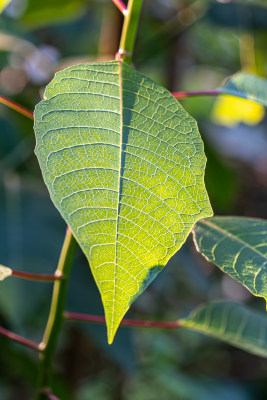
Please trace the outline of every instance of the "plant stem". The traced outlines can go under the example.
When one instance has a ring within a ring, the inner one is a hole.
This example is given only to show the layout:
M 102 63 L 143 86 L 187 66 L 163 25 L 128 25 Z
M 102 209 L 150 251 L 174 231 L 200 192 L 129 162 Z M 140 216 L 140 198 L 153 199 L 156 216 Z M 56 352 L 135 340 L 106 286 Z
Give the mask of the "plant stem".
M 34 113 L 19 104 L 9 99 L 4 96 L 0 95 L 0 103 L 1 103 L 18 112 L 23 115 L 32 120 L 34 119 L 33 114 Z
M 27 347 L 36 350 L 40 350 L 39 346 L 40 345 L 32 341 L 22 337 L 2 327 L 0 327 L 0 335 L 4 336 L 10 339 Z
M 41 355 L 39 379 L 37 398 L 38 400 L 42 400 L 46 398 L 43 391 L 49 389 L 51 382 L 53 361 L 59 334 L 63 317 L 63 312 L 66 298 L 68 281 L 71 268 L 74 258 L 77 245 L 76 241 L 73 236 L 68 226 L 59 261 L 56 274 L 61 274 L 65 277 L 60 280 L 56 280 L 54 284 L 51 306 L 49 316 L 42 342 L 39 349 L 43 350 Z
M 129 64 L 130 64 L 132 57 L 136 36 L 138 23 L 142 5 L 142 0 L 129 0 L 127 9 L 128 13 L 126 13 L 123 26 L 120 43 L 119 51 L 118 51 L 120 59 Z
M 189 91 L 183 91 L 173 92 L 172 94 L 176 99 L 180 99 L 188 97 L 197 96 L 203 96 L 212 95 L 212 96 L 221 94 L 219 89 L 209 89 L 211 90 L 207 90 Z
M 112 0 L 113 2 L 121 12 L 125 15 L 129 14 L 128 13 L 127 7 L 125 5 L 121 0 Z
M 45 282 L 54 282 L 52 281 L 63 279 L 63 277 L 62 273 L 58 271 L 54 274 L 41 274 L 24 272 L 20 271 L 12 270 L 12 276 L 19 278 L 30 280 Z
M 123 319 L 121 322 L 121 326 L 148 328 L 174 329 L 179 328 L 181 324 L 179 320 L 175 321 L 159 321 L 141 320 L 137 320 Z M 64 316 L 66 320 L 73 320 L 83 322 L 88 322 L 100 324 L 105 324 L 105 316 L 99 316 L 87 314 L 83 314 L 70 312 L 64 312 Z

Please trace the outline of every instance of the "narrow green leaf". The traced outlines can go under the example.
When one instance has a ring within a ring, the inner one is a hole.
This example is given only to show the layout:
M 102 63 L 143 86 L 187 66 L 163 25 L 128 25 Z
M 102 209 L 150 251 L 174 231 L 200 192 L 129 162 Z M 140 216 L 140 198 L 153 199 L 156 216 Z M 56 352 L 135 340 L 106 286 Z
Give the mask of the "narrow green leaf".
M 267 221 L 256 219 L 252 219 L 236 217 L 214 217 L 209 219 L 200 221 L 195 225 L 193 233 L 194 235 L 194 241 L 198 251 L 204 255 L 207 259 L 217 265 L 224 271 L 248 288 L 254 295 L 267 298 L 267 276 L 266 272 L 267 260 Z
M 254 101 L 267 107 L 267 80 L 259 77 L 255 75 L 249 73 L 245 73 L 241 72 L 242 73 L 237 73 L 231 76 L 225 81 L 223 86 L 219 87 L 218 89 L 220 93 L 227 94 L 235 96 Z
M 0 265 L 0 281 L 1 281 L 8 277 L 12 275 L 12 269 L 9 268 L 2 265 Z
M 240 304 L 227 301 L 216 301 L 199 307 L 195 310 L 186 318 L 179 321 L 183 326 L 223 341 L 249 352 L 263 357 L 267 357 L 267 315 L 253 310 L 253 311 Z
M 4 10 L 11 1 L 12 0 L 0 0 L 0 13 Z
M 119 324 L 130 305 L 143 291 L 162 269 L 171 256 L 181 247 L 197 219 L 212 214 L 203 179 L 206 160 L 196 123 L 168 91 L 122 62 L 115 61 L 105 63 L 78 65 L 60 72 L 48 86 L 45 93 L 45 100 L 37 105 L 35 113 L 35 128 L 37 140 L 36 152 L 44 178 L 54 203 L 69 226 L 88 259 L 93 274 L 101 294 L 107 322 L 109 342 L 112 341 Z

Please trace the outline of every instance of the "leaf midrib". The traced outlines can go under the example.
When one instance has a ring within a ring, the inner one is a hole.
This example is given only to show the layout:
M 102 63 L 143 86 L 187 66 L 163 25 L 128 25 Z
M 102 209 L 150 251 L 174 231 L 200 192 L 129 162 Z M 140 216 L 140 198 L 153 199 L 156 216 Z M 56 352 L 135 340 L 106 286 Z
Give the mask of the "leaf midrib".
M 119 81 L 120 103 L 120 147 L 119 145 L 120 151 L 119 165 L 118 174 L 118 188 L 117 207 L 116 230 L 115 236 L 116 238 L 115 247 L 115 251 L 114 274 L 114 285 L 113 302 L 112 313 L 111 330 L 111 334 L 113 334 L 114 324 L 115 305 L 116 291 L 117 269 L 117 255 L 118 239 L 119 217 L 120 206 L 121 182 L 121 177 L 122 155 L 122 151 L 123 123 L 123 113 L 122 90 L 122 63 L 123 62 L 119 61 Z

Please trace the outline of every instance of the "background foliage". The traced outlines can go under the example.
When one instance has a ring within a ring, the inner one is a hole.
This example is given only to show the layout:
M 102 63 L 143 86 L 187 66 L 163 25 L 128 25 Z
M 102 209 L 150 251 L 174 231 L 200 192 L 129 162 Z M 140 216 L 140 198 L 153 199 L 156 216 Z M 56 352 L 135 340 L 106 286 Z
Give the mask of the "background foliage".
M 65 399 L 100 399 L 151 400 L 157 398 L 198 399 L 265 399 L 267 391 L 266 383 L 267 363 L 265 359 L 249 354 L 217 341 L 183 329 L 171 332 L 120 328 L 113 345 L 107 346 L 105 327 L 86 324 L 68 324 L 63 330 L 57 358 L 56 386 L 58 395 Z M 135 54 L 134 63 L 137 69 L 171 90 L 193 90 L 218 87 L 224 78 L 240 70 L 266 77 L 267 67 L 266 43 L 267 37 L 267 9 L 264 1 L 250 1 L 223 3 L 212 0 L 183 1 L 173 0 L 146 0 L 144 5 Z M 26 1 L 13 0 L 1 16 L 0 25 L 0 92 L 31 109 L 39 102 L 44 88 L 52 78 L 55 71 L 76 63 L 113 59 L 118 46 L 122 17 L 110 1 L 69 0 L 65 1 Z M 2 264 L 28 271 L 53 273 L 64 236 L 65 225 L 49 199 L 34 153 L 34 137 L 31 122 L 1 106 L 0 116 L 0 259 Z M 181 101 L 187 111 L 198 120 L 208 160 L 206 176 L 207 187 L 215 214 L 267 218 L 266 203 L 267 192 L 266 159 L 267 142 L 265 109 L 253 104 L 248 109 L 236 99 L 198 97 Z M 247 290 L 197 255 L 190 237 L 180 252 L 169 262 L 168 266 L 134 305 L 131 313 L 132 317 L 170 320 L 184 317 L 199 304 L 209 300 L 236 300 L 250 305 L 251 309 L 265 311 L 264 299 L 253 298 Z M 40 339 L 47 316 L 51 294 L 51 284 L 25 282 L 8 279 L 0 289 L 0 321 L 2 325 L 34 340 Z M 1 337 L 0 370 L 0 399 L 30 399 L 36 376 L 37 356 Z M 67 310 L 103 315 L 100 298 L 83 255 L 78 253 L 72 273 Z

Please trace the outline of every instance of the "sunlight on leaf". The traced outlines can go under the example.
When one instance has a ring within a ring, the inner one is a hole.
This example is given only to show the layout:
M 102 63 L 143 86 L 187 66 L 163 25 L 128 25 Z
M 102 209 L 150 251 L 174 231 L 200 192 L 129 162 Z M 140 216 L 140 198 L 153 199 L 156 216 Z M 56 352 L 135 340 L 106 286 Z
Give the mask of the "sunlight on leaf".
M 7 6 L 11 1 L 12 0 L 0 0 L 0 12 L 2 12 Z
M 35 111 L 35 128 L 37 140 L 36 153 L 52 200 L 69 226 L 88 259 L 93 274 L 101 294 L 106 316 L 109 343 L 111 343 L 121 320 L 131 304 L 144 290 L 162 269 L 173 254 L 181 247 L 197 220 L 212 214 L 204 183 L 204 172 L 206 161 L 201 140 L 196 123 L 168 91 L 122 62 L 115 61 L 106 63 L 77 65 L 60 72 L 48 86 L 45 93 L 45 100 L 38 104 Z
M 267 318 L 266 314 L 251 310 L 240 304 L 227 301 L 215 301 L 199 307 L 195 310 L 186 318 L 180 321 L 183 327 L 184 326 L 228 343 L 239 348 L 262 357 L 267 357 Z
M 248 288 L 254 295 L 267 299 L 267 275 L 266 271 L 267 265 L 267 221 L 262 220 L 236 217 L 215 217 L 205 220 L 198 221 L 193 230 L 194 241 L 198 251 L 224 271 Z
M 231 127 L 243 123 L 249 125 L 256 125 L 260 123 L 263 119 L 265 114 L 265 108 L 261 105 L 254 102 L 228 95 L 224 95 L 216 99 L 212 112 L 211 117 L 213 121 L 217 124 Z
M 12 275 L 12 269 L 9 268 L 2 265 L 0 265 L 0 281 L 2 281 L 6 278 Z

